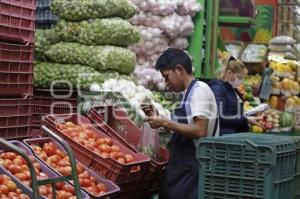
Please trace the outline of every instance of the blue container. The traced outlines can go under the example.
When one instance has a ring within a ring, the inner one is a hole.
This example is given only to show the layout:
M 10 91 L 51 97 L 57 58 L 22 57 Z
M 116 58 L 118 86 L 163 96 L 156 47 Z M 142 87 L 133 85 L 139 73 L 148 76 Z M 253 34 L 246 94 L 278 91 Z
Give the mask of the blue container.
M 38 8 L 36 11 L 36 23 L 37 25 L 42 24 L 54 24 L 58 21 L 58 17 L 52 13 L 49 7 L 41 9 Z
M 220 137 L 214 137 L 202 139 L 199 144 L 197 150 L 197 157 L 200 161 L 199 180 L 199 199 L 242 199 L 246 198 L 265 199 L 295 199 L 296 144 L 292 137 L 288 136 L 260 135 L 249 133 L 242 134 L 236 134 Z
M 42 9 L 51 7 L 50 6 L 51 0 L 37 0 L 37 9 Z

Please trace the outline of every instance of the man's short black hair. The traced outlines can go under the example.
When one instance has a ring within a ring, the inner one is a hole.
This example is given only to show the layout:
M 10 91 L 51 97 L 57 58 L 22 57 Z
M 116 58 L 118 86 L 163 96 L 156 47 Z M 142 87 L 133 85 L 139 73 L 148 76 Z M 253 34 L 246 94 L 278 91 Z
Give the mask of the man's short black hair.
M 168 48 L 158 59 L 155 66 L 156 70 L 166 69 L 170 69 L 175 70 L 177 64 L 178 65 L 182 65 L 185 70 L 188 74 L 192 74 L 192 63 L 191 59 L 188 54 L 183 51 L 183 50 L 172 48 Z

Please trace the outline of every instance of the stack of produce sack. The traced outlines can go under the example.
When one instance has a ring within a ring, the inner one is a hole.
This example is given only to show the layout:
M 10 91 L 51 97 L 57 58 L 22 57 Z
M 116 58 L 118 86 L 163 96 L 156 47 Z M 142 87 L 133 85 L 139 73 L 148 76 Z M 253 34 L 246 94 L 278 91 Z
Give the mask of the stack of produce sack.
M 138 83 L 152 89 L 157 89 L 162 90 L 165 86 L 164 80 L 160 74 L 156 71 L 153 68 L 157 59 L 161 53 L 169 47 L 175 47 L 181 49 L 186 49 L 188 46 L 188 41 L 187 37 L 193 33 L 194 27 L 192 17 L 201 10 L 201 5 L 195 0 L 181 0 L 177 1 L 169 0 L 162 1 L 142 0 L 131 0 L 140 10 L 140 12 L 130 19 L 131 24 L 135 25 L 140 31 L 143 39 L 137 44 L 130 46 L 130 49 L 136 53 L 137 57 L 137 66 L 135 70 L 135 74 L 138 80 Z
M 66 0 L 52 0 L 51 5 L 51 11 L 60 18 L 60 19 L 54 28 L 49 30 L 37 30 L 36 43 L 36 58 L 43 61 L 36 63 L 35 70 L 35 85 L 41 87 L 49 87 L 53 81 L 60 81 L 57 87 L 69 87 L 68 83 L 59 80 L 66 80 L 72 85 L 87 88 L 93 83 L 102 83 L 108 77 L 128 76 L 133 72 L 136 64 L 136 56 L 134 52 L 130 51 L 127 47 L 136 43 L 141 39 L 141 37 L 138 29 L 130 24 L 127 20 L 137 13 L 138 9 L 133 3 L 128 0 L 90 1 Z
M 297 52 L 294 46 L 295 45 L 297 41 L 291 37 L 287 36 L 279 36 L 272 38 L 269 43 L 269 59 L 283 58 L 289 60 L 298 60 L 297 53 Z

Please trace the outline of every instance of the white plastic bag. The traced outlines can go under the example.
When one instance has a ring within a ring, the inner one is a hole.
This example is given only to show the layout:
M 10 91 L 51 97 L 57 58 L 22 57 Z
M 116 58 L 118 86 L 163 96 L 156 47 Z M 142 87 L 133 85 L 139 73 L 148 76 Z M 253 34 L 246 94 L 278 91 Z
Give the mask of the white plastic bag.
M 145 122 L 142 128 L 142 133 L 139 146 L 140 151 L 142 152 L 149 157 L 153 158 L 154 160 L 158 160 L 160 157 L 160 151 L 159 136 L 158 132 L 156 129 L 152 129 L 149 124 L 148 122 Z
M 274 38 L 270 40 L 269 44 L 274 44 L 285 45 L 283 44 L 289 45 L 287 44 L 292 45 L 294 45 L 296 42 L 296 40 L 289 36 L 286 36 L 283 35 L 275 37 Z

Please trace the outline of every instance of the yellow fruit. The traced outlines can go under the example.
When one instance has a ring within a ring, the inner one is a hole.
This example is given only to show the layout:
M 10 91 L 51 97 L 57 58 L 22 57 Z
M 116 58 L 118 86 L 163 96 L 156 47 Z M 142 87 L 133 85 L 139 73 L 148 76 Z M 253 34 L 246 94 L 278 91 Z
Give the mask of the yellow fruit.
M 270 99 L 269 104 L 273 109 L 277 109 L 278 105 L 278 97 L 276 96 L 272 96 Z
M 284 106 L 291 108 L 295 107 L 296 105 L 296 104 L 295 100 L 291 97 L 289 97 L 286 101 L 286 105 Z
M 260 127 L 255 125 L 253 126 L 252 127 L 252 132 L 257 133 L 262 133 L 263 131 L 264 130 Z
M 253 40 L 254 43 L 268 43 L 272 38 L 272 32 L 266 29 L 262 28 L 263 29 L 260 29 L 257 31 Z

